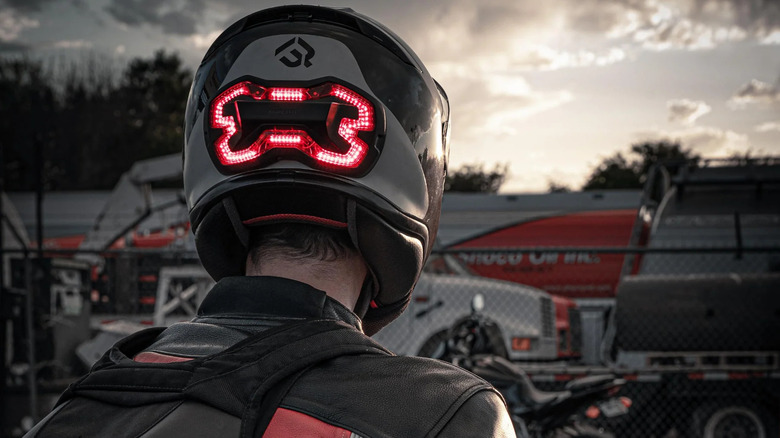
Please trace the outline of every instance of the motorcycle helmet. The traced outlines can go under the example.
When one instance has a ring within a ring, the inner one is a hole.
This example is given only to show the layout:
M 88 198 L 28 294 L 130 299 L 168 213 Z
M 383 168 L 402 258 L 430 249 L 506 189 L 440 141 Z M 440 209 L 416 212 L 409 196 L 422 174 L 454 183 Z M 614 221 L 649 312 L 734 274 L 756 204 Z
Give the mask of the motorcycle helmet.
M 369 275 L 355 311 L 362 318 L 364 331 L 371 335 L 399 316 L 409 303 L 411 293 L 435 240 L 448 156 L 449 103 L 443 89 L 434 81 L 413 51 L 397 36 L 382 25 L 351 10 L 312 6 L 283 6 L 263 10 L 243 18 L 224 31 L 210 47 L 196 72 L 186 109 L 183 160 L 184 189 L 198 253 L 206 270 L 215 280 L 244 273 L 250 227 L 283 222 L 303 222 L 344 229 L 368 265 Z

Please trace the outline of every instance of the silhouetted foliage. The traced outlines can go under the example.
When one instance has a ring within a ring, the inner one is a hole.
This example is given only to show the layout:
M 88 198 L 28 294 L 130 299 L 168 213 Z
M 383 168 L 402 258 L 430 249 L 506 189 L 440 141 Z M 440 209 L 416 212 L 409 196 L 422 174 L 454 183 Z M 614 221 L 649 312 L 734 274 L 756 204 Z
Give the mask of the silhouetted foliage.
M 566 193 L 571 192 L 571 188 L 565 184 L 561 183 L 552 180 L 548 180 L 548 192 L 551 193 Z
M 182 68 L 182 60 L 175 54 L 168 55 L 159 50 L 151 60 L 136 59 L 131 62 L 124 74 L 119 93 L 120 97 L 127 105 L 124 115 L 127 119 L 124 125 L 128 130 L 128 135 L 143 143 L 143 148 L 136 159 L 149 158 L 179 152 L 182 147 L 183 138 L 184 110 L 192 78 L 191 72 Z
M 134 59 L 118 76 L 110 60 L 93 58 L 66 66 L 59 72 L 44 67 L 40 61 L 28 59 L 0 59 L 0 137 L 4 153 L 3 168 L 7 190 L 33 190 L 35 186 L 35 167 L 42 161 L 45 189 L 53 190 L 109 189 L 137 160 L 181 151 L 184 107 L 192 75 L 183 65 L 178 55 L 157 51 L 151 59 Z M 42 146 L 43 158 L 39 161 L 35 155 L 36 144 Z
M 54 134 L 50 121 L 54 116 L 57 105 L 56 99 L 48 77 L 41 64 L 21 58 L 0 62 L 0 125 L 0 143 L 4 149 L 2 166 L 5 176 L 5 190 L 17 190 L 23 187 L 31 191 L 36 186 L 36 161 L 34 145 L 37 142 L 48 142 Z
M 620 152 L 604 159 L 592 172 L 582 190 L 615 189 L 638 189 L 643 187 L 648 170 L 654 165 L 661 162 L 669 164 L 673 174 L 676 167 L 689 160 L 699 158 L 691 150 L 682 148 L 680 144 L 667 141 L 643 142 L 632 145 L 630 152 L 632 158 L 628 159 Z
M 469 164 L 448 173 L 445 183 L 445 191 L 458 192 L 471 192 L 496 193 L 504 182 L 508 173 L 508 164 L 496 164 L 492 170 L 488 171 L 484 170 L 484 164 Z

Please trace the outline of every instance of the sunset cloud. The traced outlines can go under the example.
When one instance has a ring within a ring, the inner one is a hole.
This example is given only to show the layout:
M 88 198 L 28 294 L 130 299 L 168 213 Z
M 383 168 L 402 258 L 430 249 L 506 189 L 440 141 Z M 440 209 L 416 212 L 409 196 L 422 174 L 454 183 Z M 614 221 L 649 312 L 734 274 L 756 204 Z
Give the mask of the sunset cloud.
M 683 148 L 690 148 L 694 152 L 706 158 L 728 157 L 736 153 L 745 153 L 751 149 L 751 144 L 747 135 L 714 127 L 696 126 L 674 131 L 649 131 L 638 133 L 637 138 L 642 140 L 657 141 L 665 140 L 680 143 Z
M 92 42 L 83 40 L 61 40 L 63 41 L 58 41 L 54 43 L 54 48 L 72 49 L 92 48 L 94 44 Z
M 698 118 L 710 112 L 712 108 L 703 101 L 694 101 L 687 99 L 676 99 L 667 102 L 667 107 L 669 110 L 669 114 L 668 118 L 670 122 L 677 122 L 686 125 L 693 125 Z
M 743 29 L 735 26 L 727 27 L 714 27 L 701 23 L 696 23 L 685 19 L 662 24 L 658 26 L 637 31 L 634 35 L 635 40 L 642 44 L 644 48 L 655 50 L 680 49 L 698 50 L 703 49 L 711 49 L 722 43 L 745 40 L 748 33 Z
M 451 59 L 455 55 L 471 57 L 490 52 L 500 51 L 510 58 L 507 62 L 527 68 L 553 69 L 571 67 L 607 65 L 625 59 L 625 48 L 611 50 L 600 47 L 569 49 L 560 45 L 556 37 L 563 31 L 622 40 L 636 47 L 656 51 L 675 49 L 711 49 L 721 44 L 749 39 L 766 44 L 780 44 L 780 7 L 773 1 L 709 0 L 551 0 L 543 2 L 520 2 L 513 0 L 432 0 L 421 4 L 412 0 L 401 0 L 356 7 L 361 12 L 378 11 L 384 22 L 405 38 L 427 60 Z M 150 26 L 172 35 L 193 36 L 203 27 L 224 27 L 240 17 L 263 6 L 255 0 L 176 0 L 169 2 L 154 0 L 110 0 L 105 9 L 117 22 L 127 26 Z M 539 41 L 551 49 L 537 52 L 513 48 L 516 41 Z M 27 0 L 1 0 L 21 7 Z M 37 0 L 31 3 L 37 7 L 52 0 Z M 418 9 L 423 13 L 408 13 Z
M 574 95 L 566 90 L 536 90 L 521 76 L 510 76 L 492 75 L 480 80 L 465 78 L 445 78 L 445 87 L 448 91 L 454 117 L 458 120 L 458 129 L 454 129 L 452 135 L 452 143 L 459 146 L 453 150 L 467 151 L 477 144 L 484 148 L 488 145 L 499 148 L 519 134 L 519 124 L 536 115 L 557 108 L 574 100 Z M 450 87 L 447 83 L 458 84 Z
M 773 85 L 754 79 L 743 85 L 732 97 L 729 102 L 730 106 L 735 109 L 742 108 L 750 104 L 759 104 L 768 105 L 780 103 L 780 88 L 777 83 Z
M 755 127 L 755 131 L 765 133 L 767 132 L 771 132 L 775 131 L 780 132 L 780 121 L 775 121 L 777 122 L 767 122 L 760 124 Z
M 206 34 L 196 34 L 189 37 L 190 42 L 192 43 L 195 48 L 206 50 L 222 32 L 221 30 L 217 30 Z
M 711 49 L 721 44 L 749 39 L 768 44 L 780 44 L 780 8 L 777 3 L 768 1 L 748 2 L 741 0 L 672 0 L 660 1 L 607 0 L 593 2 L 583 1 L 570 12 L 570 23 L 574 29 L 602 32 L 613 38 L 629 38 L 647 49 L 657 51 L 672 49 Z
M 547 46 L 536 46 L 527 50 L 513 61 L 511 67 L 522 70 L 534 70 L 547 71 L 556 70 L 564 68 L 571 68 L 609 65 L 625 60 L 627 56 L 626 52 L 620 48 L 613 48 L 599 53 L 587 50 L 581 50 L 574 52 L 560 51 Z

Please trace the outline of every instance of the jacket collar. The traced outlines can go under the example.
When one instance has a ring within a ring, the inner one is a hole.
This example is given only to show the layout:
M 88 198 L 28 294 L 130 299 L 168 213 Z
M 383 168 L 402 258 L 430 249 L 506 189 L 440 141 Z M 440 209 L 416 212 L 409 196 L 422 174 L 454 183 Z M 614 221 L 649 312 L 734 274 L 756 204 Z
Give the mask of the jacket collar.
M 339 302 L 327 296 L 325 292 L 314 288 L 307 284 L 286 278 L 267 276 L 224 277 L 210 291 L 198 309 L 198 317 L 206 317 L 224 315 L 246 315 L 257 316 L 262 315 L 292 319 L 323 318 L 339 320 L 351 325 L 362 331 L 361 319 Z

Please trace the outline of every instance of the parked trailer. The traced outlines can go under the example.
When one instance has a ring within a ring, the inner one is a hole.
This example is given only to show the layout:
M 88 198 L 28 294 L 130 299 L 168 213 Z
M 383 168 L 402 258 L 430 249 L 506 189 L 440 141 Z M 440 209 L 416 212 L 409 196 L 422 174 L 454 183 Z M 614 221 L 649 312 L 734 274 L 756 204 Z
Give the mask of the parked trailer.
M 780 286 L 777 279 L 780 272 L 780 167 L 775 159 L 736 165 L 702 161 L 678 165 L 674 176 L 662 165 L 650 174 L 641 202 L 633 207 L 621 203 L 580 205 L 578 210 L 551 209 L 534 214 L 526 210 L 524 218 L 464 236 L 467 226 L 456 227 L 462 236 L 445 249 L 470 273 L 532 285 L 551 293 L 575 298 L 582 316 L 583 359 L 560 363 L 527 363 L 523 365 L 539 383 L 553 387 L 581 375 L 614 371 L 631 382 L 626 388 L 635 403 L 624 427 L 615 428 L 621 436 L 777 437 L 780 412 Z M 488 219 L 491 215 L 469 212 L 466 207 L 441 218 L 446 233 L 448 222 L 466 224 L 474 213 Z M 576 247 L 626 247 L 626 253 L 577 251 Z M 519 197 L 507 196 L 503 199 L 491 198 L 494 204 L 517 202 Z M 633 254 L 631 248 L 648 248 L 647 254 Z M 514 250 L 522 247 L 542 249 L 534 252 Z M 556 251 L 543 251 L 544 247 L 568 248 Z M 600 330 L 609 321 L 606 331 Z
M 619 286 L 605 352 L 612 367 L 637 370 L 637 376 L 655 375 L 657 380 L 646 391 L 655 398 L 639 401 L 636 411 L 650 410 L 650 402 L 662 416 L 654 420 L 652 416 L 638 420 L 649 430 L 659 430 L 662 422 L 671 420 L 679 429 L 695 437 L 728 437 L 732 436 L 777 437 L 780 414 L 780 251 L 752 251 L 753 247 L 780 249 L 780 165 L 749 163 L 741 166 L 682 166 L 677 175 L 670 178 L 662 166 L 654 175 L 663 195 L 658 203 L 647 202 L 644 208 L 652 217 L 646 246 L 656 250 L 685 247 L 705 248 L 701 253 L 652 252 L 641 257 L 637 275 L 624 276 Z M 717 247 L 734 249 L 730 251 L 705 251 Z
M 670 423 L 696 437 L 748 436 L 761 438 L 778 436 L 778 417 L 780 413 L 780 280 L 780 274 L 731 274 L 641 275 L 626 278 L 619 287 L 614 316 L 613 369 L 637 370 L 628 374 L 627 379 L 642 383 L 644 395 L 635 402 L 637 412 L 656 411 L 656 415 L 637 419 L 635 426 L 659 432 Z

